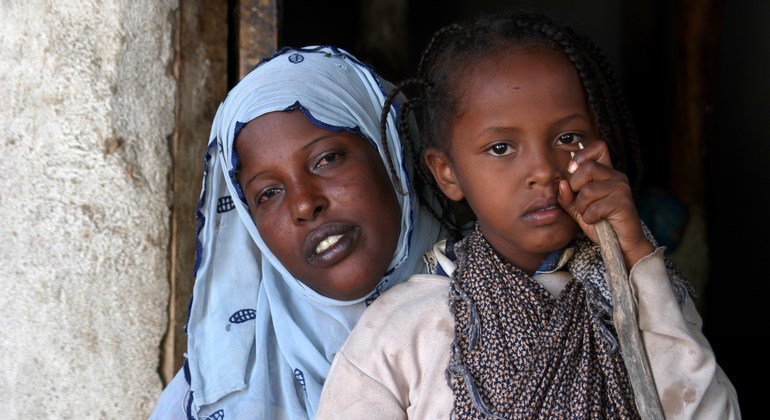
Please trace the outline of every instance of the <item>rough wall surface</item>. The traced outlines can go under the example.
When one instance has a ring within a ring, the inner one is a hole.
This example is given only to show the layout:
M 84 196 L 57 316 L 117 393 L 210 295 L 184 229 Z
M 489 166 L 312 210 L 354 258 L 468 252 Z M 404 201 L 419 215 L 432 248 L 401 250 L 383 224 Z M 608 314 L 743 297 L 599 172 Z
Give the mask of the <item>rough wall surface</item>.
M 3 100 L 0 115 L 0 303 L 4 317 L 0 325 L 0 387 L 4 418 L 147 418 L 162 387 L 158 371 L 160 342 L 166 327 L 169 264 L 170 164 L 169 142 L 174 130 L 175 82 L 173 72 L 177 0 L 27 1 L 0 0 L 0 90 Z

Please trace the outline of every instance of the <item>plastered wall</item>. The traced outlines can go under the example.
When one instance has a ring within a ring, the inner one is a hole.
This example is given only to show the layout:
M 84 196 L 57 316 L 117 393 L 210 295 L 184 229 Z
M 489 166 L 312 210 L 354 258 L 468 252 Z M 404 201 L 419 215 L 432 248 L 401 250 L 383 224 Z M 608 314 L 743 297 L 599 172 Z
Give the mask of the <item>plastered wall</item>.
M 169 257 L 171 159 L 169 145 L 174 136 L 175 78 L 175 23 L 178 5 L 175 0 L 27 1 L 0 0 L 0 309 L 0 398 L 3 418 L 147 418 L 163 386 L 158 372 L 160 345 L 167 323 Z

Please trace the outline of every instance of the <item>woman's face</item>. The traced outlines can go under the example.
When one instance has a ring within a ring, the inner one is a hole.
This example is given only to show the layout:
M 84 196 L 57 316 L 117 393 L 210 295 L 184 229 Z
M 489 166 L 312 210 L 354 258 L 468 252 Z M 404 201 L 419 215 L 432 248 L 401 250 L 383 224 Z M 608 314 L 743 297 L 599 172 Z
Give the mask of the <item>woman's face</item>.
M 267 113 L 249 122 L 241 131 L 235 144 L 240 163 L 238 179 L 248 203 L 252 218 L 265 243 L 292 275 L 320 294 L 339 300 L 353 300 L 367 295 L 382 278 L 395 253 L 400 232 L 401 212 L 396 195 L 379 154 L 364 138 L 348 132 L 333 132 L 317 127 L 300 111 Z

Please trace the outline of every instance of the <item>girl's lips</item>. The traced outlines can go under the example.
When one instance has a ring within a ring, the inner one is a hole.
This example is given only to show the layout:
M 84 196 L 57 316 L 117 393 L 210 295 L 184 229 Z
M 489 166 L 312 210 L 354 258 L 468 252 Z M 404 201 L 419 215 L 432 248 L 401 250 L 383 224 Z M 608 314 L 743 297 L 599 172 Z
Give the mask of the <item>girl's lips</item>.
M 557 205 L 558 206 L 553 206 L 528 212 L 523 217 L 525 220 L 532 221 L 538 224 L 548 224 L 552 223 L 562 216 L 564 213 L 561 207 Z
M 540 225 L 550 224 L 556 221 L 565 214 L 555 197 L 545 199 L 536 201 L 532 206 L 530 206 L 523 215 L 522 218 Z
M 303 247 L 303 252 L 308 263 L 317 267 L 327 267 L 336 264 L 351 253 L 359 236 L 360 228 L 342 223 L 327 223 L 310 232 Z

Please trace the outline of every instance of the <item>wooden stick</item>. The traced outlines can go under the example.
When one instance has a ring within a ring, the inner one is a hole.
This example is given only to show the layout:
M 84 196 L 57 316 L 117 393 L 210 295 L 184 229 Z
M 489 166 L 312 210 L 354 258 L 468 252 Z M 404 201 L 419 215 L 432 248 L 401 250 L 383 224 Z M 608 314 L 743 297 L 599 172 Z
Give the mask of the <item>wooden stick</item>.
M 638 325 L 635 305 L 632 297 L 627 271 L 617 236 L 608 221 L 603 219 L 594 225 L 598 236 L 602 255 L 606 267 L 613 304 L 613 321 L 618 335 L 621 354 L 628 373 L 630 382 L 634 393 L 637 409 L 642 419 L 664 419 L 662 410 L 652 375 L 651 370 L 642 341 Z
M 637 320 L 636 310 L 632 296 L 628 275 L 620 245 L 616 234 L 610 224 L 605 218 L 594 224 L 596 230 L 603 259 L 607 270 L 607 274 L 613 305 L 613 322 L 618 336 L 621 355 L 625 365 L 634 394 L 637 410 L 642 419 L 663 420 L 664 418 L 648 359 L 643 345 Z M 583 149 L 582 143 L 578 141 L 578 148 Z M 570 156 L 574 158 L 574 152 L 570 152 Z

